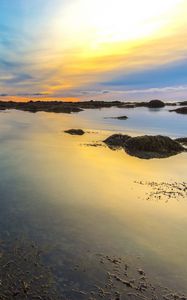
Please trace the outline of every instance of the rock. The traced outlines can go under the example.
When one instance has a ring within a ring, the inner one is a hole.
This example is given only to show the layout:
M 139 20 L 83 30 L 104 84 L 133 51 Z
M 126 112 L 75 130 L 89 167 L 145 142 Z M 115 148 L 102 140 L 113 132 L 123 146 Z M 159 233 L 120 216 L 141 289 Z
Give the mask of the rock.
M 187 101 L 182 101 L 184 102 L 180 102 L 180 106 L 187 106 Z
M 179 114 L 187 114 L 187 106 L 183 106 L 185 107 L 178 108 L 174 110 L 170 110 L 170 112 L 175 112 Z
M 131 108 L 135 108 L 136 106 L 134 103 L 130 104 L 131 103 L 127 104 L 129 103 L 125 104 L 124 104 L 118 107 L 130 109 Z
M 184 151 L 186 151 L 185 150 L 182 145 L 181 145 L 177 142 L 166 136 L 156 135 L 158 136 L 150 136 L 144 135 L 146 136 L 133 137 L 129 139 L 125 142 L 125 149 L 130 155 L 145 159 L 154 158 L 163 158 L 178 154 Z
M 63 106 L 58 106 L 50 107 L 46 110 L 47 112 L 62 113 L 68 113 L 66 114 L 77 113 L 82 111 L 84 110 L 78 107 L 70 106 L 65 106 L 61 105 Z
M 174 140 L 182 144 L 187 145 L 187 137 L 183 137 L 185 138 L 178 138 Z
M 177 106 L 177 103 L 173 102 L 168 102 L 164 105 L 169 106 Z
M 109 119 L 107 118 L 112 119 L 125 120 L 129 119 L 128 118 L 127 116 L 121 116 L 117 117 L 107 117 L 104 119 Z
M 165 106 L 165 103 L 160 100 L 152 100 L 148 103 L 148 107 L 153 108 L 161 108 Z
M 124 104 L 124 102 L 116 101 L 96 101 L 92 100 L 90 101 L 84 101 L 78 102 L 74 102 L 74 105 L 78 104 L 77 105 L 80 107 L 84 109 L 97 109 L 106 108 L 115 107 L 119 107 Z
M 142 269 L 138 269 L 138 273 L 141 275 L 145 275 L 145 273 Z
M 106 144 L 110 147 L 114 147 L 115 149 L 115 147 L 119 148 L 120 147 L 124 147 L 126 142 L 130 137 L 129 135 L 115 134 L 112 135 L 103 141 Z
M 135 104 L 127 104 L 123 106 L 125 107 L 123 108 L 135 108 Z
M 86 133 L 81 129 L 70 129 L 63 132 L 73 135 L 83 135 Z
M 126 116 L 118 116 L 120 117 L 116 117 L 116 119 L 121 120 L 127 120 L 129 118 Z
M 148 102 L 135 102 L 135 107 L 148 107 Z
M 125 151 L 130 155 L 145 159 L 156 158 L 164 158 L 172 156 L 187 150 L 179 143 L 179 140 L 173 140 L 170 138 L 166 136 L 156 135 L 158 136 L 147 136 L 149 135 L 135 137 L 131 137 L 127 135 L 119 134 L 115 134 L 111 136 L 110 136 L 105 140 L 103 141 L 108 147 L 112 149 L 119 148 L 124 148 Z M 186 142 L 186 138 L 184 138 L 182 143 Z
M 135 102 L 113 101 L 92 101 L 94 100 L 88 101 L 70 102 L 60 101 L 39 101 L 41 100 L 24 102 L 4 101 L 0 101 L 0 110 L 7 109 L 13 109 L 26 111 L 33 112 L 46 111 L 44 112 L 67 113 L 73 113 L 80 112 L 85 109 L 98 109 L 115 107 L 122 108 L 148 107 L 153 108 L 157 108 L 162 107 L 166 105 L 171 105 L 158 100 L 153 100 L 149 102 Z M 176 103 L 172 103 L 172 105 L 181 105 L 186 105 L 186 102 L 180 102 Z

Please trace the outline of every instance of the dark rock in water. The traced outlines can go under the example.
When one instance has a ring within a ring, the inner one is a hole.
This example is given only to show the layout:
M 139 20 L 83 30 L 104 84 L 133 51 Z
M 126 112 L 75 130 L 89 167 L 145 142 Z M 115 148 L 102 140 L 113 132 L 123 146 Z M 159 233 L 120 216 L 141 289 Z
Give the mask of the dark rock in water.
M 145 135 L 145 136 L 134 137 L 127 140 L 125 144 L 125 149 L 130 155 L 145 159 L 156 158 L 165 158 L 182 152 L 186 150 L 176 141 L 175 141 L 168 137 L 159 135 L 155 136 L 149 136 Z
M 113 134 L 113 135 L 109 137 L 105 140 L 104 139 L 104 143 L 111 147 L 124 147 L 126 142 L 130 137 L 131 136 L 119 134 Z
M 118 116 L 120 117 L 116 117 L 116 119 L 121 120 L 127 120 L 129 118 L 126 116 Z
M 130 155 L 145 159 L 158 158 L 166 158 L 178 154 L 182 152 L 186 152 L 186 149 L 180 143 L 184 144 L 187 143 L 187 138 L 181 138 L 174 140 L 166 136 L 156 135 L 158 136 L 147 136 L 149 135 L 135 137 L 131 137 L 127 135 L 119 134 L 114 134 L 103 141 L 110 149 L 122 148 Z
M 165 103 L 160 100 L 150 100 L 152 101 L 148 102 L 148 107 L 153 108 L 161 108 L 165 106 Z
M 75 106 L 77 104 L 80 108 L 87 109 L 98 109 L 105 108 L 116 107 L 120 107 L 123 103 L 124 102 L 116 101 L 96 101 L 93 100 L 89 101 L 83 101 L 74 103 Z
M 136 106 L 137 105 L 133 103 L 131 104 L 132 103 L 127 104 L 129 103 L 126 104 L 126 103 L 118 107 L 130 109 L 131 108 L 135 108 Z
M 168 102 L 164 105 L 169 106 L 177 106 L 177 103 L 173 102 Z
M 86 133 L 81 129 L 72 129 L 64 131 L 66 133 L 73 135 L 83 135 Z
M 135 104 L 127 104 L 123 106 L 125 107 L 123 108 L 135 108 Z
M 170 110 L 170 112 L 175 112 L 179 114 L 187 114 L 187 106 L 183 106 L 185 107 L 178 108 L 174 110 Z
M 129 118 L 126 116 L 121 116 L 117 117 L 107 117 L 104 119 L 109 119 L 107 118 L 112 119 L 122 120 L 126 120 Z
M 68 113 L 66 114 L 77 113 L 83 111 L 81 108 L 72 106 L 62 106 L 64 105 L 60 106 L 60 105 L 58 106 L 54 106 L 50 107 L 46 110 L 47 112 L 62 113 Z
M 187 137 L 183 137 L 185 138 L 178 138 L 174 140 L 182 144 L 187 145 Z
M 178 103 L 182 106 L 187 106 L 187 101 L 183 101 L 183 102 Z

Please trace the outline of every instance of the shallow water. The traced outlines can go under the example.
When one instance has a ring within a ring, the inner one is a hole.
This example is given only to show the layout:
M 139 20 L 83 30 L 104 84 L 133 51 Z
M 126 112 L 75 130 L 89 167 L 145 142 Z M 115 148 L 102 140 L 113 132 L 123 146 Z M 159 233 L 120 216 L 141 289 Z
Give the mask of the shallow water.
M 147 198 L 153 189 L 149 186 L 135 182 L 157 182 L 178 183 L 187 181 L 187 153 L 164 159 L 142 160 L 128 155 L 123 151 L 113 151 L 104 146 L 94 147 L 88 145 L 94 142 L 100 142 L 113 132 L 122 131 L 133 135 L 147 133 L 165 134 L 171 136 L 186 136 L 187 129 L 185 116 L 181 116 L 165 111 L 151 111 L 145 108 L 121 110 L 115 109 L 89 110 L 74 115 L 46 113 L 39 113 L 35 114 L 17 111 L 8 111 L 0 113 L 0 139 L 1 143 L 0 152 L 0 239 L 6 241 L 22 236 L 35 241 L 39 244 L 50 249 L 49 254 L 46 258 L 47 263 L 52 266 L 58 280 L 59 288 L 67 295 L 67 299 L 88 299 L 71 293 L 71 286 L 87 290 L 103 279 L 103 275 L 97 258 L 97 254 L 110 255 L 128 258 L 135 266 L 143 268 L 152 280 L 177 291 L 187 293 L 187 198 L 185 193 L 182 197 L 175 197 L 168 199 L 164 196 L 159 199 Z M 83 136 L 70 136 L 62 131 L 70 128 L 83 128 L 88 132 Z M 104 118 L 128 114 L 130 120 L 124 121 Z M 78 264 L 82 269 L 77 272 L 73 268 Z
M 137 133 L 158 134 L 164 134 L 173 137 L 184 136 L 187 134 L 186 115 L 179 115 L 174 112 L 170 112 L 168 111 L 177 108 L 169 105 L 164 108 L 160 109 L 152 109 L 143 107 L 139 107 L 132 109 L 112 108 L 111 110 L 107 108 L 105 109 L 87 110 L 80 113 L 80 117 L 81 116 L 90 123 L 91 120 L 94 128 L 101 129 L 124 131 L 132 132 L 131 134 Z M 110 117 L 117 117 L 120 116 L 127 116 L 129 120 L 120 120 L 109 118 Z

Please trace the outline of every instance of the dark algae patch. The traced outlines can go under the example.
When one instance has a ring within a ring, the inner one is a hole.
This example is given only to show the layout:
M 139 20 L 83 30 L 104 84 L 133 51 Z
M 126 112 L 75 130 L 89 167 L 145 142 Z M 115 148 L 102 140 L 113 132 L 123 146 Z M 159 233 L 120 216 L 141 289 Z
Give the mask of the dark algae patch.
M 98 274 L 97 278 L 94 282 L 89 284 L 86 289 L 79 289 L 78 286 L 71 289 L 71 292 L 66 292 L 67 299 L 72 299 L 95 300 L 99 299 L 110 300 L 177 300 L 187 300 L 186 296 L 181 292 L 177 292 L 173 291 L 166 286 L 163 286 L 156 277 L 155 280 L 150 276 L 148 271 L 143 269 L 141 265 L 141 259 L 138 257 L 134 257 L 128 256 L 124 257 L 112 255 L 107 255 L 100 253 L 94 255 L 97 261 L 95 264 L 95 268 L 98 263 Z M 87 274 L 84 264 L 79 263 L 75 268 L 75 273 L 81 274 L 82 273 Z M 101 277 L 100 272 L 102 275 Z
M 30 299 L 40 299 L 53 300 L 62 299 L 58 293 L 56 287 L 55 279 L 50 269 L 43 263 L 42 258 L 42 250 L 38 248 L 36 244 L 29 241 L 23 240 L 14 240 L 16 241 L 9 244 L 5 244 L 1 240 L 0 251 L 0 300 L 10 300 L 17 299 L 15 300 Z
M 187 197 L 187 183 L 185 182 L 163 182 L 145 181 L 147 182 L 141 181 L 135 181 L 135 183 L 143 186 L 147 186 L 149 189 L 149 190 L 146 194 L 146 195 L 145 199 L 150 201 L 153 200 L 159 201 L 160 200 L 167 202 L 170 200 L 176 200 L 178 201 L 182 199 L 186 199 Z
M 81 144 L 81 145 L 89 147 L 104 147 L 104 145 L 100 143 L 96 142 L 91 142 L 93 143 Z
M 47 267 L 43 260 L 43 251 L 34 243 L 24 240 L 16 240 L 14 243 L 6 244 L 1 243 L 0 262 L 0 300 L 26 299 L 30 300 L 34 299 L 45 300 L 95 300 L 99 299 L 110 300 L 123 300 L 127 299 L 132 300 L 187 300 L 186 296 L 181 292 L 176 292 L 161 284 L 158 279 L 154 279 L 150 276 L 148 271 L 142 267 L 141 258 L 128 255 L 124 257 L 99 253 L 92 253 L 89 250 L 89 256 L 82 255 L 75 264 L 74 260 L 67 262 L 63 262 L 69 265 L 64 266 L 64 271 L 61 269 L 62 277 L 56 278 L 53 273 L 53 268 Z M 58 289 L 57 285 L 60 285 Z

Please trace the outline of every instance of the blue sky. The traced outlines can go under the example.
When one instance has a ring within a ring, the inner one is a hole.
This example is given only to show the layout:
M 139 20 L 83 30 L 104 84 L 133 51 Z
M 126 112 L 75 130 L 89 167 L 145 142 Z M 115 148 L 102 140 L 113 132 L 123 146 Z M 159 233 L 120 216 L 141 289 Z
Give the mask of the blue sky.
M 178 63 L 169 64 L 159 67 L 147 70 L 143 70 L 129 74 L 125 74 L 125 71 L 123 75 L 117 76 L 112 80 L 107 82 L 103 82 L 103 86 L 108 86 L 114 88 L 120 88 L 125 86 L 129 88 L 129 89 L 133 89 L 134 87 L 139 88 L 151 88 L 159 87 L 161 88 L 167 86 L 183 85 L 187 84 L 187 59 L 176 62 Z

